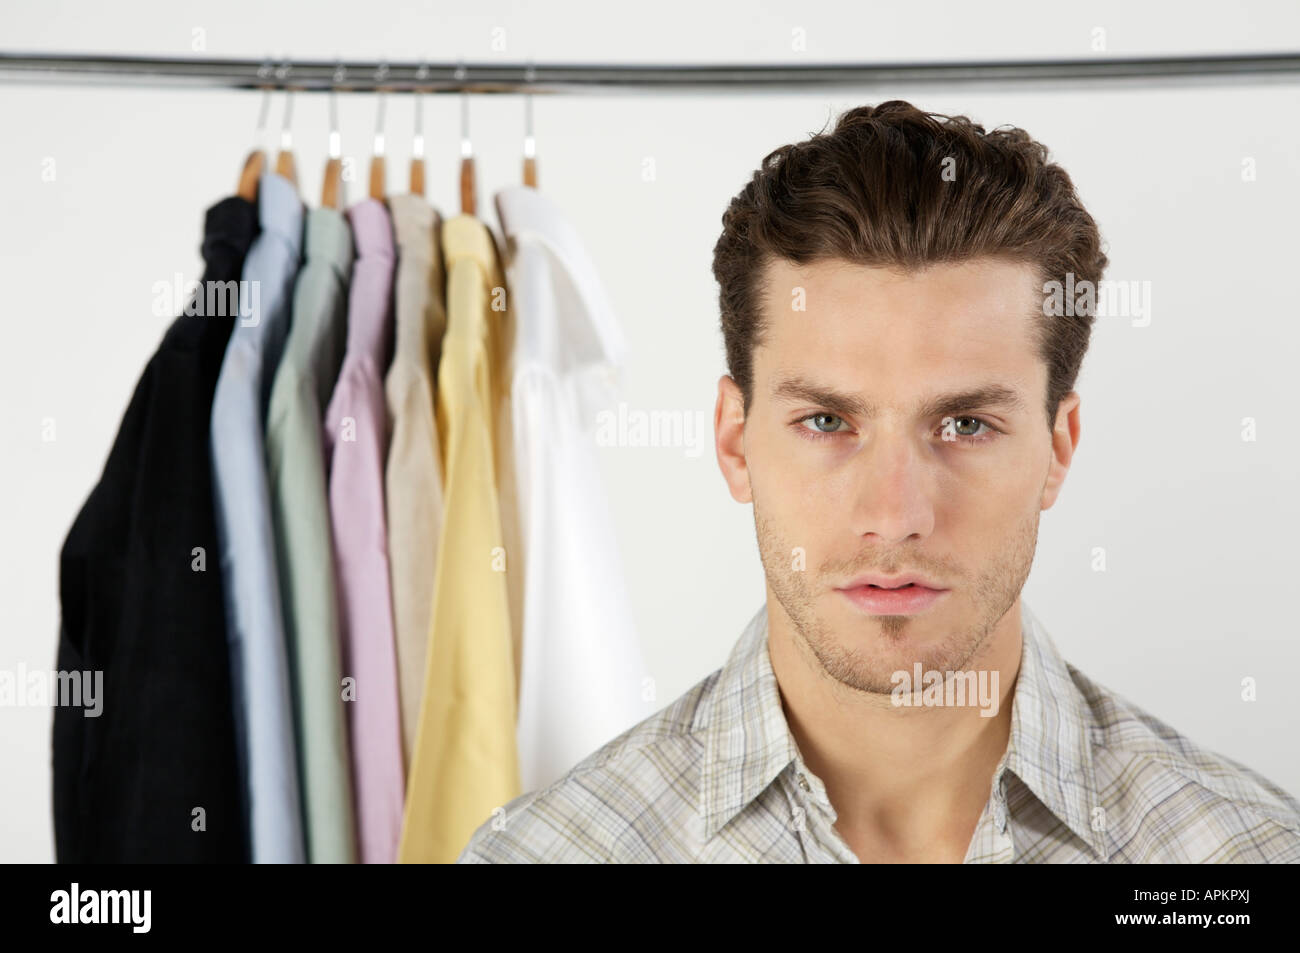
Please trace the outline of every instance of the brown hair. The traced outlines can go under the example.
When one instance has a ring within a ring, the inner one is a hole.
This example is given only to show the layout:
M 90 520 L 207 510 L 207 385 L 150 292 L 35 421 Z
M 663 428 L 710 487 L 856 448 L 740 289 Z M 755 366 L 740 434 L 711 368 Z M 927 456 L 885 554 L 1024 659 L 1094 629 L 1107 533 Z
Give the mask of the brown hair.
M 729 372 L 742 390 L 746 414 L 753 399 L 753 348 L 762 341 L 761 301 L 765 266 L 776 257 L 800 264 L 830 259 L 913 270 L 937 262 L 955 263 L 985 255 L 1036 264 L 1040 280 L 1100 281 L 1107 263 L 1096 223 L 1084 208 L 1065 169 L 1047 160 L 1048 149 L 1017 127 L 988 131 L 967 117 L 926 113 L 906 101 L 892 100 L 876 106 L 857 107 L 841 114 L 833 131 L 771 151 L 722 216 L 723 231 L 714 248 L 713 273 L 720 286 L 719 303 Z M 1042 318 L 1035 343 L 1048 368 L 1046 418 L 1051 429 L 1060 400 L 1073 389 L 1089 341 L 1096 306 L 1066 316 Z M 946 181 L 941 175 L 950 156 L 956 181 Z

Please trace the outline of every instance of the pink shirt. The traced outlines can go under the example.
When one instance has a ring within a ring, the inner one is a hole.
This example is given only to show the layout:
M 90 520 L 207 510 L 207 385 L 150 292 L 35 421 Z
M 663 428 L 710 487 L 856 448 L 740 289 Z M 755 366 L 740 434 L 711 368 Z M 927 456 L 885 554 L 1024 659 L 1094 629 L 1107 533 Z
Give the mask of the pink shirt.
M 382 200 L 365 199 L 347 210 L 357 253 L 349 292 L 347 342 L 341 372 L 326 410 L 324 424 L 343 651 L 344 696 L 348 719 L 360 856 L 363 863 L 395 863 L 401 831 L 404 791 L 404 774 L 393 619 L 388 566 L 384 490 L 384 463 L 388 439 L 383 380 L 392 349 L 392 293 L 395 259 L 391 219 Z

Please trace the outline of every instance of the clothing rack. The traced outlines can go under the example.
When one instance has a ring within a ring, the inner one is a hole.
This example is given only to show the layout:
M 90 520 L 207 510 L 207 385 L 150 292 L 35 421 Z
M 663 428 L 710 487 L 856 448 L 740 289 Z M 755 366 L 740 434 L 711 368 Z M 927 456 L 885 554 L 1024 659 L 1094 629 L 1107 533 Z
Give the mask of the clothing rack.
M 0 53 L 0 83 L 107 85 L 249 89 L 288 89 L 305 92 L 533 93 L 587 93 L 641 91 L 660 93 L 705 92 L 763 92 L 912 84 L 1091 83 L 1123 81 L 1195 83 L 1294 81 L 1300 78 L 1300 53 L 1131 57 L 1006 61 L 801 64 L 618 65 L 354 61 L 150 57 L 103 55 Z

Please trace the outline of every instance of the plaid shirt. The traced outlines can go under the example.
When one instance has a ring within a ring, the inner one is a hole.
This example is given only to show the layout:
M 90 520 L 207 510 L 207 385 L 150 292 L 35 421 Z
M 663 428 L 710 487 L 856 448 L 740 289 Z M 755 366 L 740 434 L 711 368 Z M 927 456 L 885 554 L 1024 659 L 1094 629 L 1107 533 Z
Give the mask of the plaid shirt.
M 461 863 L 560 862 L 855 863 L 859 860 L 833 826 L 837 816 L 820 779 L 807 768 L 788 729 L 767 647 L 766 605 L 752 619 L 724 665 L 671 704 L 598 749 L 553 784 L 513 799 L 480 826 L 458 858 Z M 1198 747 L 1170 727 L 1087 678 L 1063 660 L 1042 624 L 1021 601 L 1023 644 L 1008 747 L 994 773 L 990 793 L 966 854 L 965 863 L 1095 863 L 1300 862 L 1300 801 L 1241 764 Z

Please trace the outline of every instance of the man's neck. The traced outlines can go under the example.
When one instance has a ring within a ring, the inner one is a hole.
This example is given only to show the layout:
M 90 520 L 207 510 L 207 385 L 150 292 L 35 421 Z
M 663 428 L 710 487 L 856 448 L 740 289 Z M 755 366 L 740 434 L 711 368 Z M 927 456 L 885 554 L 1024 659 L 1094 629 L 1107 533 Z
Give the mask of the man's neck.
M 836 828 L 863 861 L 961 861 L 989 795 L 993 774 L 1007 747 L 1011 724 L 1012 701 L 1021 658 L 1020 602 L 1018 598 L 996 625 L 966 669 L 986 671 L 997 687 L 997 715 L 986 717 L 969 701 L 964 707 L 896 706 L 889 696 L 856 691 L 828 676 L 777 600 L 768 593 L 768 646 L 787 721 L 806 765 L 822 780 L 837 815 Z

